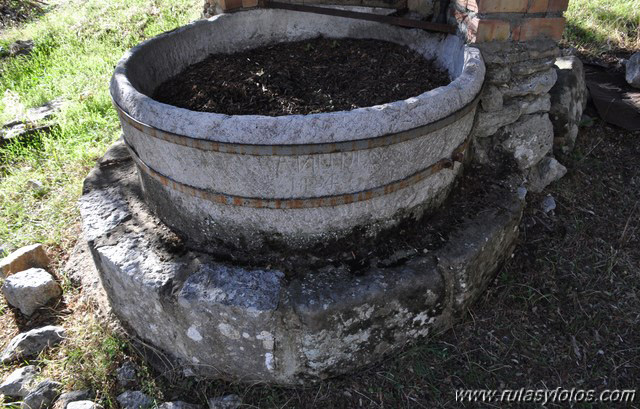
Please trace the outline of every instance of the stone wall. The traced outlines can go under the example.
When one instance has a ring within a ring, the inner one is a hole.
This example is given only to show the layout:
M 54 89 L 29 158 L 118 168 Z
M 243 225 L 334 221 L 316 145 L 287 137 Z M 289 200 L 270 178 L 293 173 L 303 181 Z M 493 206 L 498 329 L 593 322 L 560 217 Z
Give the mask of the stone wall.
M 453 0 L 451 6 L 450 23 L 458 25 L 460 35 L 481 50 L 487 66 L 487 74 L 475 131 L 474 147 L 476 160 L 482 163 L 490 163 L 500 155 L 509 154 L 528 178 L 533 190 L 540 190 L 553 179 L 548 176 L 551 168 L 556 176 L 563 174 L 563 168 L 553 157 L 554 129 L 550 119 L 551 99 L 549 92 L 558 78 L 553 64 L 560 53 L 557 44 L 564 30 L 565 20 L 562 14 L 568 8 L 568 0 Z

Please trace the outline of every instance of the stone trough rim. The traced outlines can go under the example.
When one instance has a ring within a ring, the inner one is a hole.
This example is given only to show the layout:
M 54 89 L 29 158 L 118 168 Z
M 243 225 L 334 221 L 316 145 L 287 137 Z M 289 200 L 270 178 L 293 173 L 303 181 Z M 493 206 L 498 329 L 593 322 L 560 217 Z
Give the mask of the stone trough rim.
M 197 21 L 147 40 L 127 51 L 117 65 L 111 81 L 110 91 L 113 102 L 121 117 L 125 115 L 162 132 L 184 136 L 196 142 L 200 140 L 247 146 L 288 146 L 297 147 L 357 141 L 385 137 L 439 121 L 475 103 L 484 83 L 485 65 L 479 49 L 463 44 L 464 63 L 461 72 L 447 85 L 436 88 L 416 96 L 383 104 L 346 111 L 276 116 L 254 115 L 231 115 L 194 111 L 158 102 L 135 87 L 128 76 L 128 64 L 135 62 L 136 55 L 157 43 L 188 32 L 203 29 L 212 24 L 231 24 L 242 16 L 273 19 L 293 17 L 300 18 L 303 13 L 289 10 L 258 9 L 232 13 L 224 13 L 205 20 Z M 400 33 L 410 39 L 402 45 L 411 46 L 410 42 L 427 42 L 429 38 L 444 38 L 442 46 L 455 47 L 461 40 L 453 35 L 446 36 L 422 31 L 388 26 L 380 23 L 358 21 L 353 24 L 364 29 L 370 29 L 381 26 L 390 33 Z M 353 123 L 359 134 L 374 135 L 363 139 L 354 138 L 351 132 L 340 130 L 338 124 Z M 256 143 L 256 135 L 278 135 L 277 141 L 270 138 Z M 174 122 L 162 122 L 168 116 L 180 118 L 180 124 L 190 124 L 186 128 Z M 329 17 L 333 19 L 346 19 L 342 17 Z

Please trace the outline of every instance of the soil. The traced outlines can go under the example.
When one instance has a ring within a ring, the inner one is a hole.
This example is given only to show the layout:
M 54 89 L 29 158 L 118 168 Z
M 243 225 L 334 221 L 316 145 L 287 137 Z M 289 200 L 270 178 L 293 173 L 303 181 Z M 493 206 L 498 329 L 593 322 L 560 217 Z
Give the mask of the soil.
M 47 4 L 38 0 L 0 0 L 0 30 L 13 25 L 27 21 L 31 18 L 43 13 L 43 7 Z
M 432 60 L 428 60 L 405 46 L 379 40 L 329 39 L 320 37 L 312 40 L 272 45 L 239 53 L 211 55 L 201 62 L 190 66 L 181 73 L 158 86 L 152 97 L 161 102 L 195 111 L 210 112 L 232 115 L 260 115 L 275 116 L 340 111 L 383 104 L 416 96 L 450 82 L 449 75 Z

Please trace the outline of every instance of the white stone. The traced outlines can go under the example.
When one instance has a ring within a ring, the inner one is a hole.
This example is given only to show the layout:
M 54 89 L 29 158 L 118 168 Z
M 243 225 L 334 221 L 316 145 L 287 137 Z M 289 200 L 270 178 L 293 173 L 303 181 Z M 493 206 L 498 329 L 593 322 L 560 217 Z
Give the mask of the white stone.
M 626 72 L 625 77 L 627 82 L 634 87 L 640 88 L 640 52 L 636 52 L 636 53 L 632 55 L 630 59 L 625 63 Z
M 26 316 L 32 315 L 36 310 L 49 302 L 59 297 L 62 293 L 60 286 L 48 272 L 39 268 L 33 268 L 17 273 L 7 278 L 1 289 L 8 303 L 17 308 Z
M 67 409 L 102 409 L 102 406 L 92 401 L 88 400 L 83 400 L 79 401 L 71 402 L 67 405 Z

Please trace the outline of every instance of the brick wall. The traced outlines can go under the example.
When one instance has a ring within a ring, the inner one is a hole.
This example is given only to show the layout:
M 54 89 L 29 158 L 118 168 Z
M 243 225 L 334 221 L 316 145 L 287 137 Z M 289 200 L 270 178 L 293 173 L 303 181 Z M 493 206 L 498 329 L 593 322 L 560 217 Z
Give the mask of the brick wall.
M 546 38 L 557 41 L 561 38 L 565 24 L 565 20 L 562 14 L 568 8 L 568 0 L 452 0 L 452 21 L 457 24 L 469 42 L 474 43 L 511 40 L 516 41 L 529 41 L 541 38 Z

